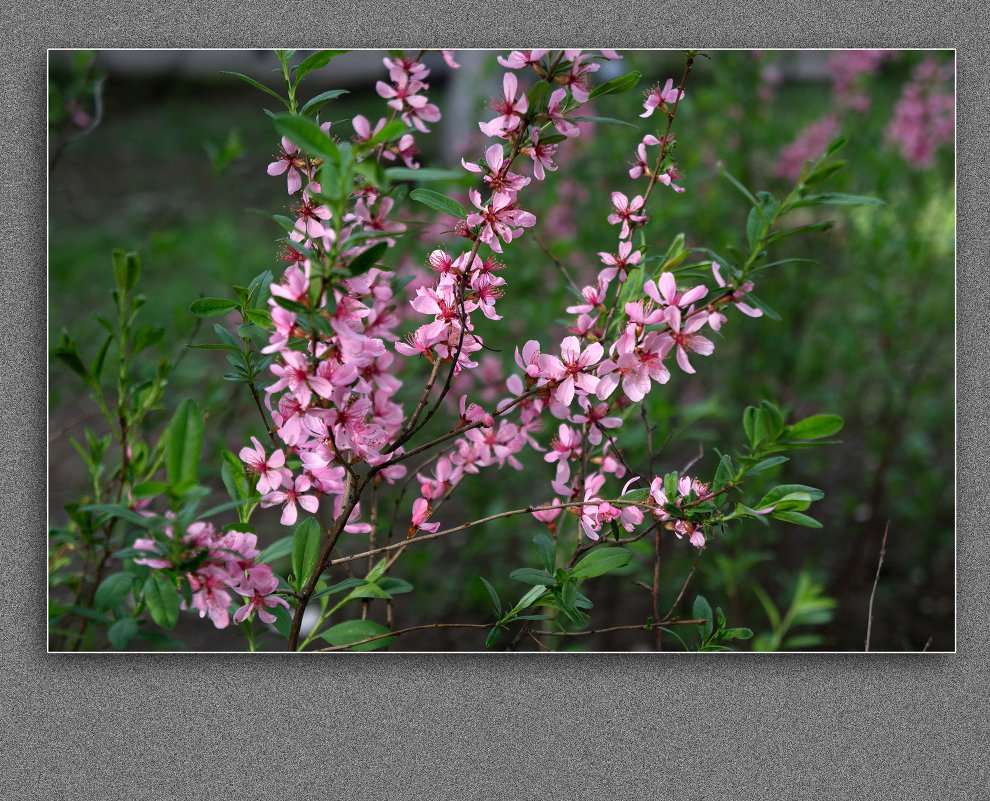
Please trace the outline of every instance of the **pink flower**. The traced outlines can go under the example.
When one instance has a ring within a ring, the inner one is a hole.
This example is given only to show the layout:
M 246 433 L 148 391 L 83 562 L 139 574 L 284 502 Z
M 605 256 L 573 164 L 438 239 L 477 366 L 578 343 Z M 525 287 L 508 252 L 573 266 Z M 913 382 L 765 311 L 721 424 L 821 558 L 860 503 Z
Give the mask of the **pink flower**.
M 672 79 L 668 78 L 662 90 L 658 83 L 647 95 L 644 104 L 645 111 L 640 116 L 645 118 L 651 116 L 654 110 L 659 107 L 666 112 L 667 110 L 665 104 L 674 104 L 684 97 L 684 91 L 674 88 Z
M 229 623 L 229 608 L 231 601 L 230 594 L 225 590 L 228 586 L 227 574 L 220 567 L 208 565 L 199 570 L 196 574 L 187 574 L 193 593 L 192 606 L 198 610 L 201 618 L 209 614 L 211 620 L 216 628 L 225 628 Z
M 631 201 L 623 193 L 616 191 L 611 196 L 614 212 L 608 216 L 607 221 L 611 224 L 617 224 L 621 222 L 622 226 L 620 233 L 620 239 L 625 239 L 630 236 L 633 227 L 645 223 L 647 219 L 646 215 L 636 214 L 639 210 L 643 208 L 645 201 L 643 197 L 638 195 Z
M 535 49 L 533 50 L 513 50 L 507 58 L 498 55 L 497 59 L 498 63 L 504 67 L 511 69 L 521 69 L 533 64 L 537 64 L 549 51 L 544 49 Z
M 594 393 L 598 383 L 598 378 L 585 371 L 600 361 L 604 353 L 604 347 L 599 343 L 591 343 L 582 352 L 579 339 L 574 335 L 564 339 L 561 344 L 561 358 L 545 355 L 540 357 L 540 369 L 543 376 L 558 383 L 553 395 L 556 402 L 566 407 L 572 402 L 576 388 L 588 393 Z
M 707 314 L 703 312 L 696 313 L 683 322 L 683 329 L 681 310 L 676 306 L 670 306 L 667 311 L 667 319 L 670 329 L 662 334 L 671 339 L 677 350 L 676 359 L 678 364 L 684 372 L 691 374 L 695 371 L 688 361 L 687 353 L 692 352 L 702 355 L 710 355 L 714 350 L 714 344 L 706 338 L 694 333 L 704 325 L 707 319 Z
M 599 277 L 602 281 L 609 282 L 617 275 L 621 284 L 625 282 L 629 268 L 633 267 L 639 263 L 643 253 L 639 250 L 633 251 L 631 240 L 620 241 L 617 254 L 602 252 L 597 253 L 603 263 L 610 266 L 600 271 Z
M 732 291 L 730 299 L 741 312 L 751 317 L 759 317 L 763 315 L 763 311 L 759 309 L 742 302 L 742 300 L 754 287 L 753 282 L 746 282 L 737 289 Z M 727 284 L 722 277 L 718 263 L 713 261 L 712 266 L 713 275 L 719 286 L 725 288 Z M 713 325 L 714 330 L 718 330 L 718 325 Z
M 305 158 L 291 141 L 284 137 L 281 141 L 281 155 L 275 161 L 268 165 L 267 172 L 273 176 L 288 172 L 287 178 L 288 194 L 294 194 L 302 187 L 302 178 L 300 171 L 305 172 L 306 162 Z
M 291 476 L 291 472 L 284 468 L 285 462 L 285 455 L 281 449 L 274 451 L 271 457 L 266 457 L 265 452 L 256 438 L 252 436 L 251 440 L 255 448 L 243 447 L 239 453 L 239 457 L 246 465 L 246 472 L 260 476 L 256 488 L 259 493 L 264 494 L 276 489 Z
M 414 535 L 417 530 L 423 530 L 431 532 L 436 532 L 440 526 L 440 522 L 428 523 L 425 522 L 430 516 L 432 512 L 431 506 L 428 500 L 424 498 L 418 498 L 413 504 L 413 509 L 410 529 L 408 535 L 410 537 Z
M 551 507 L 547 507 L 535 509 L 532 513 L 533 517 L 552 528 L 553 528 L 553 522 L 561 513 L 559 498 L 554 498 Z
M 330 398 L 334 389 L 330 382 L 314 373 L 311 365 L 304 354 L 295 351 L 283 350 L 281 354 L 285 366 L 276 363 L 272 364 L 270 369 L 279 379 L 276 383 L 268 387 L 266 391 L 269 395 L 287 387 L 296 399 L 304 406 L 308 406 L 313 392 L 325 398 Z
M 652 173 L 652 167 L 650 162 L 647 157 L 645 149 L 647 145 L 660 145 L 660 140 L 652 135 L 646 135 L 637 147 L 637 160 L 629 171 L 629 176 L 634 179 L 643 175 L 650 176 Z
M 563 109 L 566 104 L 567 91 L 563 88 L 559 88 L 552 93 L 549 100 L 548 111 L 550 120 L 559 133 L 568 137 L 576 137 L 580 135 L 580 130 L 577 125 L 567 121 L 563 114 Z
M 554 171 L 558 168 L 552 160 L 557 150 L 557 144 L 540 144 L 539 139 L 539 132 L 538 128 L 532 128 L 530 137 L 532 144 L 522 148 L 521 152 L 532 157 L 534 176 L 537 180 L 545 180 L 545 170 Z
M 518 128 L 528 108 L 528 100 L 524 91 L 519 98 L 515 97 L 518 87 L 518 81 L 514 73 L 506 73 L 503 78 L 503 97 L 492 101 L 492 107 L 499 115 L 486 123 L 479 123 L 480 130 L 488 136 L 502 137 Z
M 532 213 L 516 207 L 514 197 L 503 193 L 495 193 L 487 206 L 482 205 L 480 193 L 472 188 L 468 193 L 472 203 L 480 210 L 469 214 L 466 221 L 469 226 L 482 226 L 477 237 L 498 253 L 502 252 L 499 242 L 499 237 L 507 244 L 514 238 L 522 235 L 520 228 L 532 227 L 537 221 Z
M 709 290 L 703 285 L 698 285 L 685 292 L 677 292 L 676 283 L 672 272 L 664 272 L 656 282 L 652 279 L 645 282 L 643 290 L 655 302 L 663 306 L 684 308 L 706 296 Z
M 282 525 L 290 526 L 295 524 L 297 517 L 297 503 L 305 510 L 311 513 L 316 513 L 319 503 L 315 496 L 302 494 L 311 489 L 312 483 L 309 477 L 305 475 L 299 475 L 293 485 L 288 485 L 284 491 L 274 491 L 265 496 L 261 501 L 260 505 L 265 508 L 279 504 L 283 504 L 283 512 L 280 521 Z

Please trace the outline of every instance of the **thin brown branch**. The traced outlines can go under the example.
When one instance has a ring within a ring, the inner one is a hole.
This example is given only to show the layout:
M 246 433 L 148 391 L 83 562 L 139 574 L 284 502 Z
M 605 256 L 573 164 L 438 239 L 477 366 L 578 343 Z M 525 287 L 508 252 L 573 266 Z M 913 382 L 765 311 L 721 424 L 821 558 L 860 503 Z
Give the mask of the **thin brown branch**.
M 573 632 L 560 632 L 545 630 L 535 630 L 533 633 L 537 635 L 546 636 L 572 637 L 583 636 L 620 631 L 626 631 L 639 630 L 648 631 L 660 625 L 666 626 L 694 624 L 693 625 L 708 623 L 708 619 L 691 619 L 689 620 L 666 620 L 653 625 L 649 624 L 641 624 L 617 626 L 599 629 L 595 629 Z
M 436 623 L 410 627 L 367 638 L 344 645 L 328 647 L 316 650 L 320 652 L 339 651 L 348 649 L 357 645 L 361 645 L 390 637 L 394 637 L 415 631 L 431 629 L 446 628 L 489 628 L 490 624 L 454 623 Z
M 694 574 L 701 557 L 705 549 L 700 548 L 690 571 L 676 599 L 669 610 L 665 615 L 665 619 L 669 618 L 681 601 Z
M 889 530 L 890 521 L 888 520 L 885 526 L 876 573 L 869 601 L 868 614 L 868 621 L 865 644 L 865 652 L 869 651 L 872 624 L 874 598 L 882 565 L 884 560 L 888 530 Z

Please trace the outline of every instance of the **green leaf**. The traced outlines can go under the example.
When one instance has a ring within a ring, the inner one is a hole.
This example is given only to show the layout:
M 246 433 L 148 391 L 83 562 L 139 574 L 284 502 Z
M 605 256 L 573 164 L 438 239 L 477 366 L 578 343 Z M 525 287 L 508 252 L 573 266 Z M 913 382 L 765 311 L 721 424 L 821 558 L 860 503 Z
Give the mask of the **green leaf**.
M 136 498 L 143 498 L 154 497 L 163 493 L 167 490 L 168 485 L 164 482 L 158 481 L 147 481 L 131 487 L 131 495 Z
M 501 617 L 502 607 L 500 599 L 497 592 L 491 583 L 481 576 L 478 576 L 488 592 L 492 600 L 495 612 L 497 616 Z
M 254 482 L 249 480 L 241 460 L 229 451 L 224 451 L 222 455 L 223 463 L 221 470 L 221 476 L 229 495 L 233 501 L 238 503 L 238 518 L 241 523 L 247 523 L 251 515 L 260 501 L 260 495 L 254 488 Z
M 53 356 L 61 361 L 74 372 L 84 379 L 88 383 L 92 382 L 87 369 L 83 363 L 78 351 L 77 343 L 68 336 L 67 332 L 63 330 L 59 344 L 53 352 Z
M 465 219 L 468 215 L 468 211 L 460 204 L 456 201 L 440 193 L 431 190 L 423 189 L 416 189 L 411 192 L 409 197 L 414 200 L 433 209 L 459 219 Z
M 815 205 L 820 204 L 835 205 L 858 206 L 881 206 L 886 205 L 885 201 L 879 198 L 874 197 L 839 193 L 825 193 L 820 195 L 807 196 L 795 205 Z
M 200 298 L 191 304 L 189 309 L 192 314 L 198 317 L 204 318 L 224 315 L 234 309 L 239 308 L 239 304 L 235 301 L 226 299 L 216 298 Z
M 365 147 L 372 146 L 385 142 L 398 137 L 405 133 L 410 128 L 400 119 L 388 123 L 368 140 L 361 144 Z
M 137 283 L 141 268 L 139 256 L 134 252 L 125 252 L 121 250 L 115 250 L 112 255 L 112 259 L 117 287 L 122 295 L 126 295 Z
M 493 648 L 497 641 L 501 631 L 500 627 L 496 626 L 489 633 L 486 638 L 485 645 L 486 648 Z
M 823 491 L 813 487 L 797 484 L 778 485 L 767 493 L 755 507 L 761 509 L 790 500 L 806 501 L 804 508 L 812 501 L 820 500 L 825 496 Z
M 378 623 L 368 620 L 353 620 L 340 623 L 336 625 L 319 635 L 333 646 L 341 646 L 372 637 L 389 633 L 389 629 Z M 381 639 L 371 642 L 353 646 L 350 650 L 357 651 L 370 651 L 385 647 L 394 641 L 396 637 L 384 637 Z
M 301 587 L 312 573 L 318 559 L 320 550 L 321 528 L 315 518 L 308 518 L 296 527 L 293 538 L 292 555 L 292 569 Z
M 298 86 L 299 82 L 303 76 L 317 69 L 324 67 L 335 57 L 341 54 L 348 52 L 347 50 L 320 50 L 310 56 L 300 63 L 296 69 L 296 76 L 295 85 Z
M 325 596 L 335 594 L 340 592 L 367 584 L 365 579 L 350 577 L 338 583 L 317 592 L 311 597 L 311 601 L 317 600 Z
M 785 510 L 775 511 L 769 516 L 780 520 L 811 528 L 816 528 L 820 529 L 824 526 L 816 520 L 797 511 Z
M 463 179 L 466 174 L 462 171 L 426 168 L 412 169 L 401 167 L 385 168 L 385 175 L 391 181 L 431 182 Z
M 97 589 L 94 598 L 94 607 L 100 611 L 104 611 L 115 608 L 125 599 L 129 592 L 133 583 L 134 577 L 132 573 L 116 573 L 103 580 Z
M 390 596 L 412 592 L 414 588 L 412 584 L 402 579 L 394 577 L 383 577 L 377 582 L 377 586 L 386 592 Z
M 760 408 L 762 423 L 766 430 L 766 439 L 775 439 L 782 433 L 784 426 L 784 419 L 783 415 L 777 407 L 768 401 L 765 400 L 761 402 Z M 760 423 L 758 418 L 758 430 L 759 432 Z
M 370 582 L 366 582 L 361 585 L 354 588 L 348 596 L 346 600 L 371 598 L 390 599 L 391 595 L 381 587 L 378 583 Z
M 710 605 L 704 596 L 698 595 L 696 598 L 692 608 L 692 614 L 695 619 L 706 619 L 706 623 L 699 625 L 703 632 L 703 635 L 706 639 L 710 635 L 713 629 L 713 613 Z
M 551 573 L 555 570 L 556 562 L 556 546 L 552 539 L 544 533 L 540 533 L 533 538 L 533 543 L 539 556 L 541 562 L 547 571 Z
M 258 562 L 266 564 L 287 556 L 291 554 L 293 545 L 294 537 L 290 535 L 282 538 L 273 543 L 263 550 L 258 558 Z
M 179 596 L 173 583 L 164 572 L 155 570 L 151 573 L 145 583 L 143 590 L 143 597 L 153 620 L 161 627 L 167 629 L 173 628 L 178 621 L 179 609 Z
M 368 582 L 376 582 L 383 576 L 387 563 L 387 557 L 382 557 L 379 561 L 365 577 Z
M 310 100 L 304 105 L 300 111 L 301 115 L 306 115 L 317 112 L 325 104 L 345 94 L 350 93 L 346 90 L 329 90 L 321 93 Z
M 844 422 L 842 417 L 832 414 L 822 414 L 808 417 L 788 427 L 785 432 L 785 436 L 789 438 L 809 440 L 813 440 L 831 436 L 838 432 L 843 426 Z
M 348 272 L 352 275 L 359 275 L 368 271 L 371 267 L 375 265 L 382 256 L 388 249 L 388 244 L 385 242 L 380 242 L 355 256 L 348 265 Z
M 523 596 L 506 616 L 506 618 L 511 618 L 516 614 L 524 609 L 528 608 L 534 604 L 547 593 L 545 586 L 541 585 L 535 585 L 528 591 Z
M 750 211 L 747 221 L 747 240 L 750 252 L 754 251 L 765 231 L 765 225 L 762 210 L 758 207 L 754 207 Z
M 757 199 L 750 190 L 745 187 L 742 183 L 726 170 L 722 162 L 718 162 L 716 166 L 720 174 L 736 187 L 750 202 L 755 207 L 759 209 L 761 205 Z
M 582 579 L 596 577 L 624 566 L 630 561 L 632 554 L 629 550 L 619 547 L 595 548 L 584 556 L 571 570 L 571 576 L 576 579 Z
M 774 232 L 766 239 L 765 244 L 768 245 L 788 237 L 799 234 L 824 231 L 828 230 L 834 226 L 834 221 L 824 221 L 821 222 L 800 226 L 782 231 Z
M 759 473 L 788 461 L 788 457 L 780 456 L 765 458 L 751 467 L 747 468 L 746 472 L 751 475 Z
M 126 506 L 119 504 L 94 504 L 81 507 L 79 511 L 93 511 L 106 514 L 113 518 L 118 518 L 139 526 L 143 528 L 148 528 L 155 524 L 155 518 L 141 515 Z
M 340 162 L 340 155 L 337 144 L 314 122 L 306 118 L 289 114 L 279 114 L 272 119 L 278 132 L 287 138 L 301 149 L 312 156 L 320 157 L 327 161 Z
M 753 632 L 751 629 L 742 627 L 725 629 L 724 636 L 725 639 L 751 639 L 753 636 Z
M 197 477 L 203 432 L 203 421 L 201 410 L 192 398 L 185 400 L 178 409 L 169 426 L 169 433 L 166 457 L 166 470 L 169 484 L 174 487 L 188 481 L 195 481 Z
M 589 95 L 591 99 L 604 95 L 609 94 L 624 92 L 634 88 L 642 77 L 640 72 L 634 71 L 624 75 L 613 79 L 594 88 Z
M 554 586 L 557 581 L 555 577 L 544 571 L 538 570 L 531 568 L 521 568 L 513 571 L 509 574 L 510 578 L 524 583 L 549 587 Z
M 278 99 L 288 108 L 290 107 L 288 101 L 281 97 L 279 94 L 255 80 L 241 73 L 229 71 L 221 71 L 221 74 L 228 74 L 237 77 L 251 85 Z
M 734 477 L 735 473 L 730 454 L 726 454 L 722 456 L 715 475 L 713 487 L 713 491 L 718 491 L 731 483 Z
M 128 617 L 117 621 L 108 629 L 107 636 L 110 643 L 116 650 L 124 650 L 138 633 L 138 624 L 134 618 Z
M 598 116 L 574 116 L 567 117 L 568 121 L 575 122 L 590 122 L 619 125 L 636 128 L 636 125 L 625 120 L 615 118 Z

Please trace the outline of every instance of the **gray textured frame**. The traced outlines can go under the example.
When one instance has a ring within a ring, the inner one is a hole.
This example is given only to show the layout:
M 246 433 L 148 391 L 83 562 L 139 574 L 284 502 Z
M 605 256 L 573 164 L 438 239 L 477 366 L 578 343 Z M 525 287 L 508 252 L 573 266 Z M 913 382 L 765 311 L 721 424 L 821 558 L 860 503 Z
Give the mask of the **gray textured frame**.
M 205 9 L 182 0 L 164 12 L 107 2 L 70 15 L 65 5 L 23 6 L 8 15 L 4 68 L 3 303 L 3 440 L 5 447 L 0 675 L 0 794 L 9 798 L 246 798 L 308 795 L 361 798 L 455 798 L 582 797 L 710 799 L 721 798 L 986 798 L 989 776 L 979 743 L 988 741 L 988 670 L 977 628 L 987 616 L 987 534 L 978 524 L 990 478 L 985 457 L 987 338 L 988 195 L 982 183 L 988 162 L 987 18 L 983 7 L 880 4 L 764 3 L 718 12 L 687 4 L 622 6 L 622 21 L 604 4 L 522 3 L 520 11 L 446 3 L 425 7 L 379 2 L 354 21 L 351 3 L 272 8 L 250 3 Z M 958 48 L 957 469 L 958 654 L 758 656 L 696 659 L 613 655 L 325 657 L 234 659 L 220 655 L 180 656 L 65 657 L 45 654 L 43 609 L 45 489 L 45 274 L 38 230 L 44 218 L 45 49 L 64 46 L 261 46 L 334 37 L 335 43 L 369 46 L 394 42 L 491 46 L 493 30 L 505 44 L 542 37 L 611 46 L 866 46 Z

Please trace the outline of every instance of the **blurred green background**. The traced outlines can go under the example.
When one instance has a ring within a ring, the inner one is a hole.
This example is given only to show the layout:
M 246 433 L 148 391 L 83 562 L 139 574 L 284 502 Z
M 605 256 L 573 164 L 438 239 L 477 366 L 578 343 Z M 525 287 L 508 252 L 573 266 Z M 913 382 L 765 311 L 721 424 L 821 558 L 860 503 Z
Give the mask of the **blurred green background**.
M 766 483 L 804 483 L 824 489 L 827 497 L 811 509 L 823 530 L 740 522 L 706 551 L 686 598 L 685 613 L 698 592 L 724 610 L 730 626 L 748 626 L 762 636 L 741 645 L 861 651 L 883 529 L 890 522 L 886 555 L 874 602 L 871 650 L 954 650 L 954 191 L 952 142 L 940 145 L 930 166 L 904 160 L 886 133 L 903 88 L 926 58 L 947 65 L 951 52 L 897 52 L 855 79 L 854 92 L 869 99 L 867 109 L 850 108 L 836 88 L 836 53 L 716 51 L 697 61 L 674 127 L 684 195 L 657 188 L 645 235 L 660 252 L 682 231 L 689 247 L 745 246 L 746 200 L 715 170 L 718 161 L 751 188 L 785 195 L 791 184 L 775 170 L 781 152 L 809 125 L 831 114 L 848 143 L 841 155 L 848 163 L 827 188 L 884 198 L 884 207 L 815 209 L 795 224 L 834 218 L 835 228 L 772 245 L 771 260 L 804 255 L 822 263 L 785 265 L 765 274 L 756 291 L 781 317 L 780 321 L 730 314 L 712 357 L 692 359 L 698 373 L 690 378 L 674 368 L 670 383 L 647 396 L 660 473 L 680 469 L 703 451 L 690 473 L 710 480 L 722 451 L 742 445 L 742 409 L 766 398 L 787 409 L 792 420 L 823 411 L 844 416 L 843 444 L 800 451 Z M 209 321 L 198 324 L 187 308 L 199 296 L 224 296 L 265 269 L 280 270 L 273 213 L 286 213 L 285 180 L 264 173 L 279 141 L 262 108 L 277 101 L 218 70 L 252 71 L 262 81 L 278 63 L 272 53 L 212 52 L 205 58 L 156 63 L 148 52 L 96 54 L 53 52 L 50 74 L 49 331 L 51 348 L 66 328 L 91 358 L 101 331 L 90 315 L 110 309 L 112 249 L 136 250 L 143 259 L 144 322 L 167 330 L 157 357 L 180 358 L 155 425 L 162 426 L 181 399 L 192 394 L 209 414 L 201 478 L 223 497 L 219 452 L 238 449 L 263 430 L 245 387 L 219 380 L 226 363 L 213 352 L 184 350 L 187 343 L 216 341 Z M 627 173 L 638 140 L 661 124 L 660 116 L 639 120 L 642 96 L 639 91 L 595 100 L 592 114 L 634 121 L 637 128 L 585 123 L 583 136 L 560 150 L 560 170 L 523 191 L 521 204 L 537 213 L 536 235 L 583 285 L 598 271 L 597 251 L 615 251 L 616 229 L 606 224 L 610 191 L 637 192 Z M 528 518 L 502 521 L 405 552 L 395 571 L 418 589 L 398 600 L 395 623 L 487 620 L 487 596 L 476 577 L 483 574 L 507 598 L 527 589 L 507 576 L 513 568 L 537 564 L 529 542 L 542 526 Z M 478 324 L 487 344 L 489 374 L 512 370 L 512 348 L 530 338 L 559 341 L 572 295 L 544 251 L 527 235 L 506 249 L 504 321 Z M 482 105 L 499 92 L 501 67 L 464 53 L 457 73 L 433 58 L 430 95 L 446 114 L 434 137 L 418 136 L 423 165 L 454 166 L 462 153 L 477 159 L 485 142 L 468 121 L 493 117 Z M 50 517 L 60 523 L 63 505 L 83 491 L 86 478 L 68 439 L 101 422 L 74 375 L 53 361 L 49 381 Z M 508 503 L 550 500 L 551 469 L 531 453 L 529 471 L 492 471 L 467 479 L 437 517 L 447 525 L 501 511 Z M 351 90 L 327 114 L 347 137 L 354 113 L 377 119 L 384 107 L 372 84 L 386 75 L 377 55 L 344 55 L 310 78 L 304 96 L 332 87 Z M 653 580 L 645 542 L 642 563 L 588 584 L 594 627 L 641 622 L 651 613 L 649 594 L 630 582 Z M 602 80 L 638 68 L 643 91 L 683 70 L 682 54 L 638 51 L 603 71 Z M 664 608 L 673 602 L 695 557 L 694 549 L 668 534 L 663 547 Z M 393 649 L 481 649 L 483 635 L 446 630 L 398 640 Z M 178 635 L 192 648 L 239 648 L 240 638 L 185 615 Z M 588 639 L 572 647 L 623 650 L 650 647 L 650 636 L 621 632 Z M 409 241 L 392 255 L 396 267 L 420 266 L 438 240 Z M 619 437 L 633 465 L 647 465 L 643 428 L 631 422 Z M 786 620 L 797 593 L 819 610 L 775 626 L 773 610 Z M 263 542 L 285 536 L 274 513 L 258 515 Z M 84 76 L 101 78 L 98 104 L 85 88 Z M 499 387 L 474 386 L 487 402 L 506 393 Z

